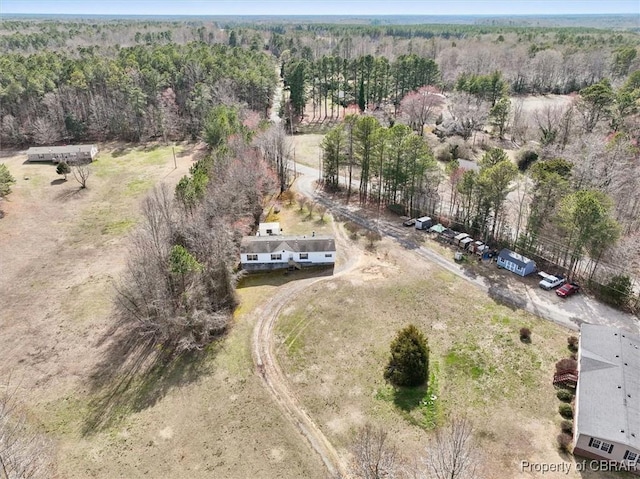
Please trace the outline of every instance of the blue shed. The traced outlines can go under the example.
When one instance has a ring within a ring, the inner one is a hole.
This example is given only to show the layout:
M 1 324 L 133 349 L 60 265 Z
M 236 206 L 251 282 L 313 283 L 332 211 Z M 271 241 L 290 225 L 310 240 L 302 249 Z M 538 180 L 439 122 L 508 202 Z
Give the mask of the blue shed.
M 523 277 L 536 271 L 536 265 L 534 261 L 508 249 L 504 248 L 500 252 L 497 259 L 497 265 Z

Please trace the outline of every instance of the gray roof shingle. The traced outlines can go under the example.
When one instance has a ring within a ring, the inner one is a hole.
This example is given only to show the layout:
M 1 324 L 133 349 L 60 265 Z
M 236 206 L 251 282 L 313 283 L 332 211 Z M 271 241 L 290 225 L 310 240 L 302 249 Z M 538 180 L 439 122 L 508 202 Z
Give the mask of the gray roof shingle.
M 300 252 L 331 252 L 336 251 L 334 238 L 330 236 L 314 236 L 251 236 L 242 238 L 241 247 L 241 254 L 249 253 L 253 254 L 264 253 L 273 253 L 285 251 Z
M 505 248 L 500 251 L 498 256 L 506 261 L 510 261 L 514 263 L 523 268 L 533 260 L 531 260 L 521 255 L 506 248 Z
M 640 336 L 607 326 L 583 324 L 581 328 L 578 397 L 577 433 L 617 442 L 639 449 L 640 443 Z

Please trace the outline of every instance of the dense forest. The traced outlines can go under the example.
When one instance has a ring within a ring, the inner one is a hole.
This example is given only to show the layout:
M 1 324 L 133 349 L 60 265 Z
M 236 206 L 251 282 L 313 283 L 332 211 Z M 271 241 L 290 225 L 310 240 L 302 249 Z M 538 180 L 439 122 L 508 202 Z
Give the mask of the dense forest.
M 280 73 L 286 89 L 282 114 L 291 133 L 299 124 L 313 122 L 332 127 L 323 140 L 325 186 L 334 191 L 346 186 L 354 175 L 359 181 L 358 201 L 436 215 L 489 241 L 502 242 L 566 268 L 569 272 L 594 278 L 599 266 L 609 278 L 620 264 L 606 258 L 623 257 L 635 264 L 628 247 L 640 229 L 640 183 L 638 162 L 640 78 L 637 31 L 576 27 L 528 27 L 506 24 L 413 25 L 373 22 L 347 23 L 199 20 L 181 22 L 142 20 L 90 20 L 58 21 L 10 19 L 0 23 L 0 138 L 4 146 L 118 139 L 127 141 L 203 139 L 211 145 L 219 135 L 220 106 L 235 108 L 241 121 L 267 119 Z M 280 155 L 283 131 L 264 134 L 259 146 L 276 169 L 281 191 L 286 187 L 286 158 Z M 526 110 L 523 102 L 533 96 L 566 95 L 564 102 Z M 463 168 L 456 159 L 474 160 L 476 169 Z M 580 213 L 592 215 L 580 227 Z
M 172 140 L 197 137 L 202 130 L 209 111 L 217 104 L 238 101 L 246 103 L 250 109 L 265 112 L 269 106 L 271 94 L 277 79 L 272 60 L 261 52 L 219 45 L 208 46 L 199 42 L 182 45 L 171 44 L 118 48 L 111 58 L 96 47 L 81 48 L 75 56 L 46 51 L 25 55 L 17 53 L 0 56 L 1 82 L 2 137 L 5 144 L 49 144 L 65 141 L 120 139 L 131 141 L 147 140 L 153 138 Z

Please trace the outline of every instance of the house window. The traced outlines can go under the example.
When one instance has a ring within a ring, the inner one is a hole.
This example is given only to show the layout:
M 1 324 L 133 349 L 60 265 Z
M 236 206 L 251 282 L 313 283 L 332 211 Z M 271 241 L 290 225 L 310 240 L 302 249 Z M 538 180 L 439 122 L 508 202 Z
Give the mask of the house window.
M 602 444 L 600 440 L 596 439 L 591 439 L 589 446 L 594 448 L 596 449 L 600 449 L 601 444 Z
M 600 448 L 601 450 L 606 452 L 609 453 L 613 450 L 613 445 L 609 443 L 603 441 Z
M 627 450 L 624 455 L 624 457 L 623 459 L 628 461 L 630 463 L 636 463 L 638 459 L 638 454 L 631 451 Z
M 326 253 L 325 256 L 326 258 L 330 258 L 332 257 L 332 253 Z
M 299 257 L 300 259 L 301 260 L 305 259 L 304 260 L 308 259 L 308 253 L 300 253 Z
M 258 259 L 258 255 L 256 254 L 247 254 L 247 261 L 257 261 Z
M 282 255 L 280 254 L 271 254 L 271 260 L 280 260 L 282 259 Z
M 273 234 L 273 230 L 271 229 L 266 229 L 266 233 L 269 235 L 272 235 Z

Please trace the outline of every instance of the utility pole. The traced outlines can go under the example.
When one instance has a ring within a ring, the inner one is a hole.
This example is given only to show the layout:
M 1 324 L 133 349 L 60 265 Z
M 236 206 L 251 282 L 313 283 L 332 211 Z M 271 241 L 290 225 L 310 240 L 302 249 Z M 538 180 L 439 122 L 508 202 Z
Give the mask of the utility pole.
M 172 146 L 173 157 L 174 161 L 174 169 L 177 169 L 177 164 L 176 159 L 175 148 L 176 147 Z

